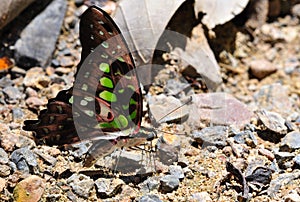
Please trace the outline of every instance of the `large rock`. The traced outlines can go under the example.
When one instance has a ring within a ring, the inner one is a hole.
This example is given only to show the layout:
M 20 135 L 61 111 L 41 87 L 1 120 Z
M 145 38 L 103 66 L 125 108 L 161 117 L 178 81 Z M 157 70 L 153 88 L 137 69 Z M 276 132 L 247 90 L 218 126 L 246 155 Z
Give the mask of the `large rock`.
M 250 122 L 250 120 L 253 115 L 251 111 L 247 109 L 247 106 L 232 96 L 228 94 L 224 93 L 209 93 L 205 94 L 197 94 L 192 96 L 193 100 L 191 105 L 189 105 L 189 117 L 188 122 L 191 127 L 195 129 L 199 128 L 202 124 L 208 125 L 212 124 L 219 125 L 233 125 L 237 127 L 242 127 L 246 124 Z
M 24 67 L 42 66 L 43 67 L 47 66 L 50 62 L 53 51 L 54 51 L 57 39 L 60 33 L 61 26 L 63 21 L 67 6 L 67 1 L 63 0 L 55 0 L 50 4 L 49 4 L 45 10 L 31 21 L 31 22 L 22 32 L 20 38 L 15 45 L 15 58 L 18 65 Z

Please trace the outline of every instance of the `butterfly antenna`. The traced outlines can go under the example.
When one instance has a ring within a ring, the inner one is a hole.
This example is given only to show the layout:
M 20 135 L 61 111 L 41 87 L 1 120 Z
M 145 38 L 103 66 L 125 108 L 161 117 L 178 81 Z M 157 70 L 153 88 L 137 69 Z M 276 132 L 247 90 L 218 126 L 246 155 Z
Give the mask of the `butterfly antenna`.
M 171 111 L 159 119 L 157 122 L 158 123 L 166 117 L 174 112 L 179 109 L 186 105 L 192 101 L 192 97 L 190 96 L 188 100 L 181 105 Z

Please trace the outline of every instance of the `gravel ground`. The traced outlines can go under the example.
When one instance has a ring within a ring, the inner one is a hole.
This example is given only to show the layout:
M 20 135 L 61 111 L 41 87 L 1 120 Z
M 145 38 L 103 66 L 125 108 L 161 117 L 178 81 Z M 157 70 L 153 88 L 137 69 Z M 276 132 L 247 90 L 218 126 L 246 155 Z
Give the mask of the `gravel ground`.
M 296 13 L 277 18 L 252 32 L 238 31 L 233 42 L 235 49 L 231 52 L 225 50 L 219 51 L 219 61 L 223 82 L 218 89 L 218 93 L 208 92 L 202 84 L 200 78 L 187 79 L 183 74 L 181 61 L 166 61 L 165 67 L 155 78 L 154 84 L 150 87 L 144 101 L 144 112 L 143 125 L 151 127 L 156 123 L 150 119 L 156 116 L 160 117 L 186 101 L 186 97 L 192 96 L 193 100 L 182 107 L 179 114 L 173 113 L 167 121 L 156 127 L 159 138 L 145 145 L 140 149 L 130 149 L 122 152 L 118 151 L 103 159 L 99 159 L 92 168 L 83 168 L 82 163 L 89 145 L 85 143 L 61 147 L 37 144 L 32 133 L 22 130 L 23 120 L 36 119 L 40 110 L 46 107 L 48 99 L 55 97 L 60 90 L 67 89 L 73 85 L 75 70 L 80 58 L 81 49 L 78 37 L 78 17 L 85 6 L 76 7 L 73 1 L 69 1 L 63 24 L 50 67 L 44 68 L 37 66 L 25 70 L 16 66 L 0 75 L 0 111 L 3 118 L 0 122 L 0 201 L 11 201 L 13 197 L 18 201 L 241 201 L 300 201 L 300 153 L 300 107 L 300 23 Z M 170 89 L 178 89 L 177 97 L 171 96 Z M 216 102 L 205 102 L 209 100 L 221 100 L 221 105 Z M 183 90 L 187 84 L 193 87 L 188 90 Z M 214 113 L 214 116 L 205 116 L 207 112 Z

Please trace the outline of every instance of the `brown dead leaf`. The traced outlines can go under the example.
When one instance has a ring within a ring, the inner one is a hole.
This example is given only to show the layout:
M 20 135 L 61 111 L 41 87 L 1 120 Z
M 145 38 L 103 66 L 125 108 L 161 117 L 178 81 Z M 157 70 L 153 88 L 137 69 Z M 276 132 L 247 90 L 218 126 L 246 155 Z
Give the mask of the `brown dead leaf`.
M 202 23 L 206 25 L 209 29 L 213 29 L 216 25 L 224 24 L 232 19 L 238 14 L 242 12 L 246 6 L 248 4 L 249 0 L 225 0 L 227 1 L 221 0 L 196 0 L 195 3 L 195 11 L 196 17 L 200 11 L 206 15 L 203 18 Z

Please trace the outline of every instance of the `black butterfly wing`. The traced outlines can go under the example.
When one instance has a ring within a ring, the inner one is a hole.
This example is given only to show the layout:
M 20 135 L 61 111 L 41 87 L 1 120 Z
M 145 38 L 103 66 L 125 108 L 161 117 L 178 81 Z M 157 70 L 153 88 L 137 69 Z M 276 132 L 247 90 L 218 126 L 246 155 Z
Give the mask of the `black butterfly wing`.
M 82 53 L 81 60 L 77 68 L 76 79 L 73 88 L 59 93 L 57 97 L 48 101 L 47 109 L 41 112 L 37 120 L 31 120 L 25 121 L 24 130 L 36 131 L 36 139 L 45 141 L 49 144 L 68 144 L 76 142 L 80 140 L 86 140 L 98 138 L 102 136 L 106 136 L 108 132 L 126 131 L 128 136 L 130 132 L 139 130 L 141 122 L 142 114 L 142 97 L 139 85 L 139 82 L 133 60 L 125 40 L 117 26 L 107 13 L 96 7 L 92 6 L 83 13 L 80 24 L 80 39 L 82 46 Z

